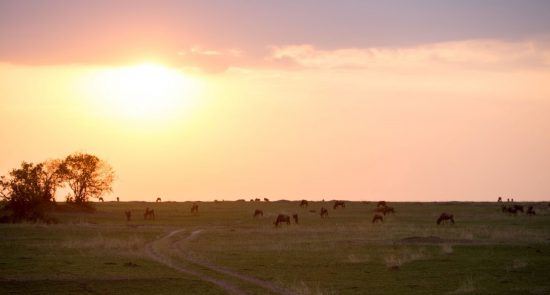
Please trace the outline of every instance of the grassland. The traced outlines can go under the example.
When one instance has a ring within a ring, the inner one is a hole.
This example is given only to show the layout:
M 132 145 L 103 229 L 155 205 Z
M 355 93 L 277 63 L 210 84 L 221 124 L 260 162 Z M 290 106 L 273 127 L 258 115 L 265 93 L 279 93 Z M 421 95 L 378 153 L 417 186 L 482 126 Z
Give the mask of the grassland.
M 312 294 L 457 294 L 461 293 L 524 294 L 550 294 L 550 207 L 545 203 L 534 204 L 538 216 L 508 216 L 500 211 L 500 206 L 494 203 L 390 203 L 397 211 L 381 224 L 370 223 L 376 203 L 347 202 L 346 208 L 333 210 L 330 202 L 311 202 L 308 208 L 300 208 L 297 202 L 199 202 L 199 214 L 190 214 L 191 203 L 160 203 L 128 202 L 96 204 L 97 213 L 54 213 L 61 223 L 53 225 L 31 224 L 0 224 L 0 293 L 5 294 L 183 294 L 274 294 L 279 293 Z M 299 213 L 300 223 L 274 228 L 273 221 L 278 213 Z M 442 211 L 455 214 L 456 224 L 436 226 L 435 221 Z M 154 208 L 156 220 L 142 220 L 145 207 Z M 329 217 L 322 220 L 318 214 L 321 206 L 329 208 Z M 133 220 L 127 223 L 124 216 L 124 210 L 133 210 Z M 262 209 L 265 216 L 255 219 L 251 217 L 255 209 Z

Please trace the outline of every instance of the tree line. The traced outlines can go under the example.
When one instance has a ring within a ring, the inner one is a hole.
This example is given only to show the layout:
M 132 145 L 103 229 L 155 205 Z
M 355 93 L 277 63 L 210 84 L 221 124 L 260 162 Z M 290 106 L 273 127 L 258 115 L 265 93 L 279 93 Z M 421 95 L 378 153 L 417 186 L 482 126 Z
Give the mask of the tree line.
M 85 153 L 73 153 L 65 158 L 49 160 L 39 163 L 22 162 L 19 168 L 14 168 L 6 175 L 0 177 L 0 221 L 5 222 L 38 221 L 50 222 L 54 220 L 46 214 L 57 207 L 55 198 L 57 191 L 62 188 L 67 188 L 70 192 L 66 197 L 67 203 L 71 203 L 81 208 L 91 208 L 89 202 L 90 198 L 98 198 L 105 193 L 112 191 L 112 184 L 115 178 L 115 173 L 112 167 L 106 162 L 94 155 Z

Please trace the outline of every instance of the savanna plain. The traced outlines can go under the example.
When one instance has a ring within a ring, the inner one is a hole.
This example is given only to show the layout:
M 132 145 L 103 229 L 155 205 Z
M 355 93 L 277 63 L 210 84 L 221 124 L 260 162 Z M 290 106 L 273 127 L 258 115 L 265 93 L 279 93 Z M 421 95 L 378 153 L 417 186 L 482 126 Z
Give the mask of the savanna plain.
M 345 208 L 333 209 L 333 201 L 309 202 L 308 207 L 300 207 L 300 201 L 222 201 L 218 202 L 198 202 L 198 213 L 190 213 L 192 202 L 115 202 L 95 203 L 96 213 L 61 211 L 54 213 L 59 223 L 50 225 L 37 223 L 0 224 L 0 294 L 308 294 L 486 294 L 550 294 L 550 205 L 545 202 L 522 204 L 535 207 L 536 215 L 532 217 L 520 212 L 516 215 L 502 212 L 500 203 L 441 202 L 437 203 L 387 203 L 395 209 L 395 213 L 386 215 L 382 223 L 371 223 L 376 202 L 345 202 Z M 298 214 L 299 222 L 274 226 L 275 219 L 280 214 Z M 435 224 L 441 212 L 453 213 L 456 224 Z M 156 218 L 143 219 L 146 207 L 154 210 Z M 328 217 L 320 218 L 320 207 L 328 208 Z M 263 210 L 263 216 L 253 218 L 255 209 Z M 125 214 L 129 209 L 132 213 L 131 220 L 127 222 Z

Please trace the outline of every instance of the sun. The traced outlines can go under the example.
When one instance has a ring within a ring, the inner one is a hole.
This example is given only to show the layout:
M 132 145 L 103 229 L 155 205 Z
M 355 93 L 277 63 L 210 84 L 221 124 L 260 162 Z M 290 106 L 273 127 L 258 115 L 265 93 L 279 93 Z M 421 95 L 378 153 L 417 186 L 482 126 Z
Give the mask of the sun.
M 94 80 L 93 87 L 105 108 L 115 115 L 129 118 L 142 119 L 159 119 L 174 115 L 178 111 L 192 103 L 197 90 L 197 82 L 179 70 L 153 63 L 142 63 L 134 66 L 104 69 L 98 72 Z

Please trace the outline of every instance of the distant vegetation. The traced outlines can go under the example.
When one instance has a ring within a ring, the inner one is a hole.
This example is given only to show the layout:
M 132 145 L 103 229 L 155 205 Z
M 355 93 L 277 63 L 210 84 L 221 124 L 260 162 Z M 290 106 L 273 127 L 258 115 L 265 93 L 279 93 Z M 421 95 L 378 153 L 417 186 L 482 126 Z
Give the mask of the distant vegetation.
M 59 188 L 68 188 L 71 192 L 66 198 L 67 203 L 71 203 L 80 208 L 91 208 L 89 204 L 90 198 L 99 198 L 102 194 L 112 191 L 112 186 L 115 176 L 114 171 L 108 163 L 91 154 L 79 153 L 74 153 L 62 159 L 49 160 L 38 164 L 22 162 L 20 167 L 11 170 L 7 176 L 0 176 L 0 196 L 2 200 L 0 221 L 5 222 L 37 221 L 52 222 L 56 221 L 47 216 L 47 212 L 56 207 L 55 195 Z

